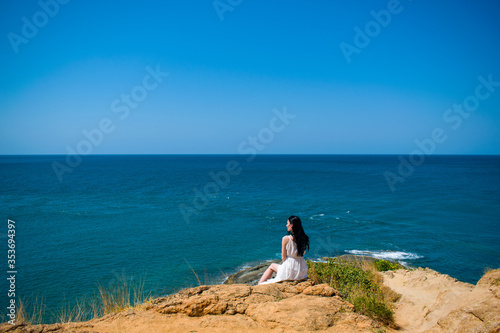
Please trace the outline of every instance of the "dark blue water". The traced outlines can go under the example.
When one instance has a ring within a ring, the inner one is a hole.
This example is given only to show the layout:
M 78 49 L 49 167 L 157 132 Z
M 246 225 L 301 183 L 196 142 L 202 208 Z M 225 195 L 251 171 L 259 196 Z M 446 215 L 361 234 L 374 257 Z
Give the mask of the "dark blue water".
M 54 161 L 65 164 L 65 156 L 0 156 L 0 205 L 2 216 L 0 235 L 4 276 L 7 276 L 7 219 L 16 221 L 16 298 L 39 296 L 49 308 L 56 309 L 65 300 L 92 294 L 99 284 L 105 285 L 121 276 L 133 280 L 145 277 L 147 290 L 155 294 L 170 293 L 184 287 L 198 285 L 191 268 L 206 282 L 216 283 L 222 281 L 224 273 L 232 273 L 243 266 L 269 259 L 280 259 L 280 239 L 286 232 L 286 220 L 291 214 L 300 216 L 312 245 L 306 256 L 311 259 L 348 253 L 359 253 L 400 260 L 409 265 L 429 267 L 467 282 L 476 283 L 487 267 L 500 268 L 500 156 L 430 156 L 391 191 L 383 174 L 387 171 L 398 174 L 399 156 L 361 155 L 261 155 L 249 163 L 244 156 L 221 155 L 85 156 L 82 163 L 58 179 L 52 167 Z M 7 306 L 8 283 L 3 279 L 0 295 L 1 307 Z M 218 183 L 209 175 L 216 174 Z

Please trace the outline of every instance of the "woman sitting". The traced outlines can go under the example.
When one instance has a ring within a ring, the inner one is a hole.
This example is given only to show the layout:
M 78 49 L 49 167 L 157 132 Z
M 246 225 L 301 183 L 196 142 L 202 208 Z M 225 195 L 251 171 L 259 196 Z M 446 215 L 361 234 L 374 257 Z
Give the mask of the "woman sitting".
M 301 280 L 307 278 L 307 265 L 304 256 L 306 249 L 309 249 L 309 238 L 304 232 L 300 218 L 296 216 L 290 216 L 286 225 L 289 235 L 282 237 L 282 264 L 280 265 L 276 263 L 271 264 L 265 272 L 260 280 L 259 284 L 273 283 L 285 280 Z M 271 278 L 273 272 L 277 272 L 275 278 Z

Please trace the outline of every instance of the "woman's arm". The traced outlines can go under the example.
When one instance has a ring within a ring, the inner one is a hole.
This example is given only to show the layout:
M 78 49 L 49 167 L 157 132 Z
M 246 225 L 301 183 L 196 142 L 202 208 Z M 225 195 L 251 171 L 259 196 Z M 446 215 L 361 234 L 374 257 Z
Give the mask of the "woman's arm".
M 282 239 L 282 261 L 284 262 L 286 260 L 287 256 L 286 246 L 289 240 L 289 238 L 288 236 L 284 236 Z

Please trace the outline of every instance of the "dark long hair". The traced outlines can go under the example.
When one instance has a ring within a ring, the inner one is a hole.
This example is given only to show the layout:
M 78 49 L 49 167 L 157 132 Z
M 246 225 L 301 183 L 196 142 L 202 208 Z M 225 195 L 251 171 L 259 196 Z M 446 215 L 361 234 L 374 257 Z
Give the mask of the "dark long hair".
M 302 226 L 302 223 L 299 217 L 292 215 L 288 219 L 292 225 L 292 235 L 297 245 L 297 251 L 299 256 L 304 256 L 305 251 L 309 249 L 309 238 L 305 233 Z

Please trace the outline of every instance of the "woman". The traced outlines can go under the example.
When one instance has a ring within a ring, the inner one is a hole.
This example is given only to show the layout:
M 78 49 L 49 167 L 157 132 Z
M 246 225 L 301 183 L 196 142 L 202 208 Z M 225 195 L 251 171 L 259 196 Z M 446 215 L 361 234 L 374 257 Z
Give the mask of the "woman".
M 304 255 L 309 246 L 309 237 L 304 232 L 300 218 L 296 216 L 291 216 L 288 220 L 286 225 L 288 232 L 292 234 L 282 237 L 282 263 L 281 265 L 274 263 L 270 265 L 263 275 L 258 284 L 271 283 L 286 280 L 301 280 L 307 278 L 307 266 Z M 275 277 L 271 279 L 273 272 L 277 273 Z

